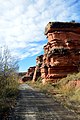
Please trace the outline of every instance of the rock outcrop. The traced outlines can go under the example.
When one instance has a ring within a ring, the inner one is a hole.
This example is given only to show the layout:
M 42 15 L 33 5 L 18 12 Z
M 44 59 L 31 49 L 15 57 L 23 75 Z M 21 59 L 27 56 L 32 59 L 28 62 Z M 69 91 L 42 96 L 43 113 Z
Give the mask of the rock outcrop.
M 42 66 L 43 60 L 43 55 L 41 55 L 37 57 L 36 60 L 36 65 L 33 77 L 33 80 L 31 81 L 35 82 L 37 79 L 37 78 L 41 76 L 41 68 L 40 67 Z
M 75 72 L 79 72 L 80 68 L 80 23 L 70 22 L 49 22 L 45 28 L 45 34 L 48 40 L 48 42 L 44 47 L 44 55 L 41 55 L 36 58 L 36 67 L 32 68 L 29 69 L 26 75 L 28 79 L 28 77 L 32 76 L 31 78 L 31 80 L 33 76 L 33 82 L 36 81 L 39 76 L 41 76 L 43 84 L 45 84 L 47 82 L 56 82 L 60 79 L 67 76 L 67 74 L 70 74 Z
M 43 83 L 48 82 L 57 82 L 58 79 L 62 78 L 67 76 L 67 74 L 77 72 L 79 71 L 80 59 L 80 23 L 76 23 L 70 22 L 71 23 L 59 22 L 49 22 L 46 27 L 45 30 L 45 35 L 47 36 L 48 42 L 44 47 L 44 51 L 43 62 L 41 68 L 41 76 L 43 79 Z
M 34 72 L 36 67 L 34 65 L 33 67 L 29 67 L 28 71 L 26 73 L 22 78 L 23 83 L 24 82 L 30 80 L 32 80 Z

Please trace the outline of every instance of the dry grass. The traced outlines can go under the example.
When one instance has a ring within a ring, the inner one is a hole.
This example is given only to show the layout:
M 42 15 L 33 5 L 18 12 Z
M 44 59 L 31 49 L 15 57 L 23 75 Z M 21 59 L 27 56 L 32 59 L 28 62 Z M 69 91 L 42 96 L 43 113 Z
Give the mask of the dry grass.
M 15 99 L 17 95 L 18 91 L 18 81 L 17 83 L 18 79 L 17 81 L 18 77 L 15 75 L 16 76 L 13 75 L 11 76 L 10 76 L 5 79 L 4 80 L 0 79 L 0 113 L 4 113 L 4 112 L 9 110 L 9 109 L 13 107 Z
M 80 72 L 76 74 L 76 73 L 70 75 L 70 74 L 65 78 L 61 79 L 57 84 L 47 84 L 43 85 L 40 77 L 35 83 L 28 82 L 28 84 L 35 88 L 39 89 L 41 91 L 54 97 L 63 104 L 72 109 L 77 110 L 75 111 L 80 111 L 80 87 L 77 88 L 74 84 L 70 84 L 69 82 L 71 81 L 80 80 Z

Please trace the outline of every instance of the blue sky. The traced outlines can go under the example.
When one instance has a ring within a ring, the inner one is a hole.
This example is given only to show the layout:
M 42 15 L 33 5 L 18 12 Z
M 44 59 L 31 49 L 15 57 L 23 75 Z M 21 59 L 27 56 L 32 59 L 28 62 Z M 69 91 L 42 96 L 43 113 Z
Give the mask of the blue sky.
M 18 71 L 27 71 L 27 70 L 29 66 L 33 66 L 36 64 L 35 60 L 37 56 L 43 53 L 43 47 L 47 42 L 46 37 L 44 34 L 44 29 L 46 25 L 49 21 L 68 21 L 75 20 L 76 22 L 80 22 L 80 0 L 0 0 L 0 47 L 7 45 L 10 50 L 12 55 L 17 57 L 21 61 L 19 62 L 20 70 Z

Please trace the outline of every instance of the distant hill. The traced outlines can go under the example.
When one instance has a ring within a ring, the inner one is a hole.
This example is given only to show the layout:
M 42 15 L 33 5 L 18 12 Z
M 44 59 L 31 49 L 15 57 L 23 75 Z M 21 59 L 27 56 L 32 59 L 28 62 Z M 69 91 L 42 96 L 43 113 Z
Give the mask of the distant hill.
M 25 72 L 19 72 L 18 75 L 22 77 L 23 76 L 27 73 Z

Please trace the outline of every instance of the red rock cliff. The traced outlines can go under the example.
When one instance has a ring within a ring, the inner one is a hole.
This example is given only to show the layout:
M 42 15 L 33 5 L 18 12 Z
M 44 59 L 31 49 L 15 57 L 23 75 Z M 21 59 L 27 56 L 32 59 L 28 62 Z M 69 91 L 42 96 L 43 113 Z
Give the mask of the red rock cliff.
M 44 51 L 43 62 L 41 68 L 41 76 L 43 79 L 43 83 L 48 82 L 55 82 L 60 78 L 66 77 L 69 73 L 77 72 L 79 71 L 80 59 L 80 23 L 76 23 L 70 22 L 69 23 L 63 22 L 49 22 L 45 28 L 45 35 L 47 36 L 48 42 L 44 47 Z

